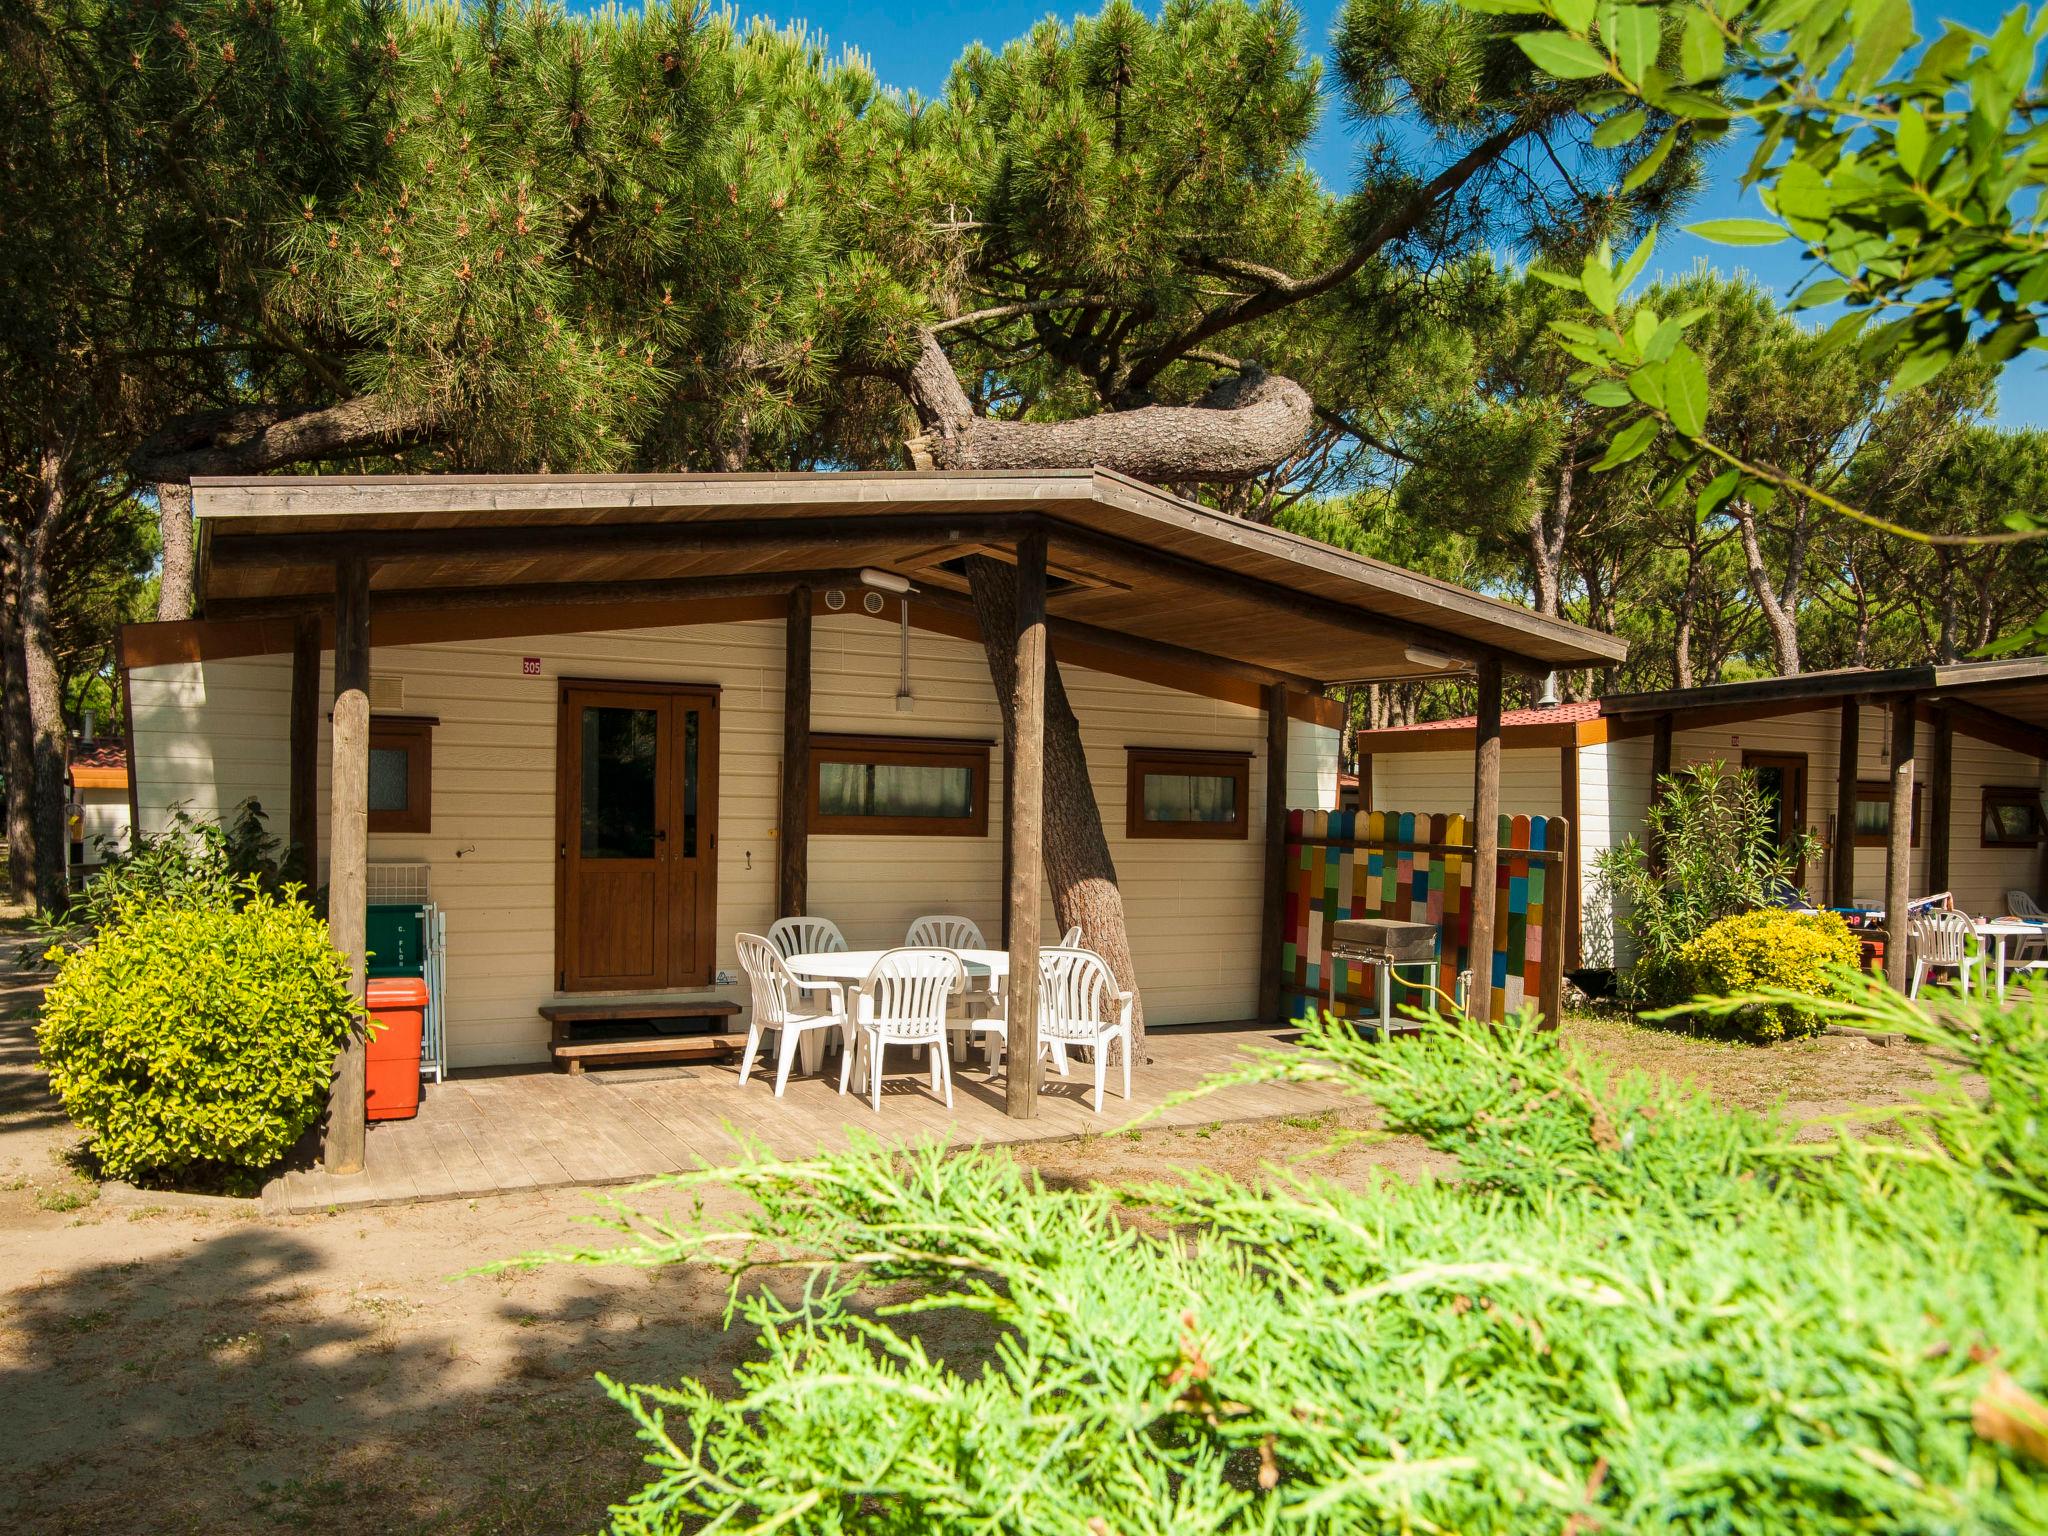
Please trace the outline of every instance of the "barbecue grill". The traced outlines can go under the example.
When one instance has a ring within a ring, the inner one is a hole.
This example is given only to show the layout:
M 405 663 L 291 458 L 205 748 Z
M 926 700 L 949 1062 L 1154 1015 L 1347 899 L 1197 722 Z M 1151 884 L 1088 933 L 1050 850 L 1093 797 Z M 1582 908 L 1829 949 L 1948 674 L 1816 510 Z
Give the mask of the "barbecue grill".
M 1325 970 L 1323 1003 L 1326 1013 L 1333 1002 L 1337 969 L 1342 962 L 1375 968 L 1377 1011 L 1369 1022 L 1383 1034 L 1399 1028 L 1414 1031 L 1413 1021 L 1397 1024 L 1392 1015 L 1392 986 L 1396 973 L 1403 968 L 1421 969 L 1423 976 L 1401 978 L 1413 984 L 1434 985 L 1437 960 L 1438 929 L 1435 924 L 1387 919 L 1344 919 L 1331 924 L 1330 964 Z

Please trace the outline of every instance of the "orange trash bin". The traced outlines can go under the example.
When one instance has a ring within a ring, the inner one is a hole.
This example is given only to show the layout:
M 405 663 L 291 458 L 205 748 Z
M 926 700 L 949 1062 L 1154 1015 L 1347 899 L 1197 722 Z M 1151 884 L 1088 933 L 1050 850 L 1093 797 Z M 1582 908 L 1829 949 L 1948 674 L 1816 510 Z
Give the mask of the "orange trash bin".
M 366 1118 L 373 1121 L 416 1117 L 420 1097 L 423 1027 L 428 998 L 426 983 L 419 977 L 374 978 L 367 983 L 366 999 L 368 1010 L 379 1026 L 367 1044 L 366 1085 Z

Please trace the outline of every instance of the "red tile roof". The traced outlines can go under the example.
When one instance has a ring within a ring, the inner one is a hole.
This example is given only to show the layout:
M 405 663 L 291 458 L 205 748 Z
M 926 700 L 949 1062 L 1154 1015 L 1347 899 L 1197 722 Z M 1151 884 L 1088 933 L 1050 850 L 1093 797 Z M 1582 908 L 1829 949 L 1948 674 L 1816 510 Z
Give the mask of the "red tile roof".
M 1502 726 L 1536 725 L 1550 723 L 1574 723 L 1600 718 L 1602 705 L 1598 699 L 1565 703 L 1545 708 L 1527 708 L 1503 711 Z M 1462 717 L 1421 722 L 1405 726 L 1384 728 L 1393 731 L 1416 731 L 1470 729 L 1476 727 L 1476 716 L 1467 715 Z

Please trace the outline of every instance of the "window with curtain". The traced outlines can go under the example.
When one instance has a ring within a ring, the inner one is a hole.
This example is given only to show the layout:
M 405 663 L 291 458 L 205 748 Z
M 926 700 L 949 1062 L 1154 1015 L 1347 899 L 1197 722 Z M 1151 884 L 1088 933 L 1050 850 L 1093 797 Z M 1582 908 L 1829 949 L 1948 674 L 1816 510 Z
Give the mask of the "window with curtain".
M 1883 781 L 1859 781 L 1856 790 L 1857 795 L 1854 832 L 1856 846 L 1881 848 L 1889 845 L 1891 791 L 1889 784 Z M 1919 846 L 1921 837 L 1921 817 L 1924 786 L 1915 784 L 1913 796 L 1913 814 L 1910 835 L 1912 846 Z
M 1983 793 L 1982 833 L 1981 845 L 1985 847 L 2032 847 L 2041 842 L 2048 827 L 2048 818 L 2044 818 L 2040 791 L 2031 788 L 1988 786 Z
M 1127 749 L 1127 837 L 1136 838 L 1230 839 L 1248 836 L 1250 754 L 1134 748 Z
M 988 829 L 989 742 L 917 738 L 817 736 L 811 742 L 812 761 L 809 826 L 811 832 L 929 836 L 984 836 Z

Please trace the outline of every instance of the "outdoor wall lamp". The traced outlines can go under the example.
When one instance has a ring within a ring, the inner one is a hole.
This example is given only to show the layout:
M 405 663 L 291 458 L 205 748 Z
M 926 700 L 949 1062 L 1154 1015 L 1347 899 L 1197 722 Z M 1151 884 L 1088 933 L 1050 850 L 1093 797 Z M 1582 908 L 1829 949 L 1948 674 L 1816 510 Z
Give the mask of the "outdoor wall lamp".
M 1458 659 L 1420 646 L 1410 645 L 1404 648 L 1405 658 L 1412 664 L 1437 670 L 1449 670 L 1459 665 Z

